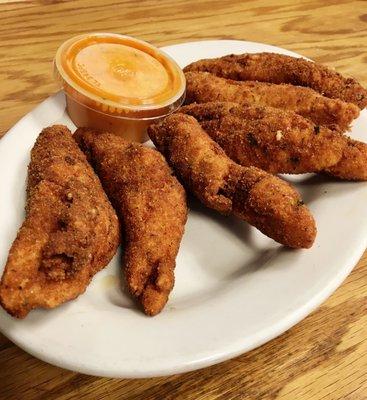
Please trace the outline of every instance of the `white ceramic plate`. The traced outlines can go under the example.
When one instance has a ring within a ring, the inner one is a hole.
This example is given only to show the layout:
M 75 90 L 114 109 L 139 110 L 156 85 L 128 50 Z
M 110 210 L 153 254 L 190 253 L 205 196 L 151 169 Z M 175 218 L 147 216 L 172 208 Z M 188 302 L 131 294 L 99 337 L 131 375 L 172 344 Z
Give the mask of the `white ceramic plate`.
M 38 310 L 31 312 L 25 320 L 15 320 L 0 310 L 0 330 L 19 346 L 40 359 L 65 368 L 89 374 L 112 377 L 146 377 L 172 374 L 204 367 L 230 358 L 252 349 L 279 335 L 305 317 L 332 293 L 350 272 L 365 249 L 367 236 L 367 184 L 361 183 L 337 182 L 309 174 L 292 178 L 316 218 L 318 229 L 317 239 L 312 249 L 297 251 L 285 249 L 242 221 L 221 216 L 200 206 L 197 201 L 190 199 L 191 210 L 177 261 L 176 284 L 168 304 L 161 314 L 153 318 L 147 317 L 135 307 L 120 285 L 120 254 L 116 255 L 108 267 L 96 275 L 85 293 L 76 300 L 52 310 Z M 0 267 L 4 266 L 8 251 L 24 216 L 26 168 L 29 161 L 29 152 L 42 128 L 57 122 L 75 128 L 64 111 L 64 97 L 60 92 L 46 100 L 14 126 L 0 142 Z M 182 67 L 194 60 L 233 53 L 269 51 L 297 56 L 289 51 L 263 44 L 239 41 L 204 41 L 171 46 L 164 48 Z M 367 124 L 367 114 L 364 110 L 353 126 L 352 137 L 363 139 Z

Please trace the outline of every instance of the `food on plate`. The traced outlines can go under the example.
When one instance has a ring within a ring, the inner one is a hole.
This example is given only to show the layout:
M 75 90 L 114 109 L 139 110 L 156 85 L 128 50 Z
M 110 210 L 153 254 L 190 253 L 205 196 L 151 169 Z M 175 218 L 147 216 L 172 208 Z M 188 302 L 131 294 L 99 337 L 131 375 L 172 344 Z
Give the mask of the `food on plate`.
M 131 143 L 120 137 L 112 134 L 81 128 L 76 131 L 75 136 L 78 143 L 87 156 L 101 180 L 104 188 L 120 218 L 124 233 L 124 255 L 126 280 L 130 291 L 141 303 L 146 314 L 154 315 L 160 312 L 166 303 L 174 284 L 174 275 L 175 261 L 184 231 L 184 227 L 187 217 L 186 195 L 184 189 L 173 175 L 170 168 L 160 153 L 155 150 L 136 143 Z
M 0 285 L 0 303 L 9 314 L 22 319 L 33 309 L 38 307 L 52 308 L 75 298 L 84 292 L 93 276 L 108 264 L 115 253 L 119 242 L 119 226 L 117 217 L 101 186 L 100 182 L 65 126 L 57 125 L 42 130 L 31 152 L 31 160 L 28 171 L 26 217 L 11 248 Z
M 194 102 L 201 103 L 213 101 L 225 101 L 234 102 L 245 105 L 262 106 L 269 106 L 292 111 L 302 116 L 311 120 L 317 125 L 323 125 L 343 131 L 347 130 L 353 119 L 357 118 L 360 110 L 354 103 L 347 103 L 339 99 L 330 99 L 309 88 L 287 84 L 276 84 L 264 82 L 248 81 L 236 81 L 219 77 L 207 72 L 186 72 L 187 89 L 186 100 L 186 105 Z
M 180 108 L 179 112 L 194 116 L 208 135 L 221 146 L 229 157 L 237 163 L 247 167 L 255 166 L 272 173 L 291 173 L 296 174 L 310 172 L 319 172 L 326 170 L 330 174 L 343 179 L 358 180 L 365 180 L 367 176 L 367 144 L 355 141 L 337 132 L 315 124 L 294 113 L 268 107 L 243 106 L 236 103 L 222 102 L 209 102 L 211 103 L 193 104 Z
M 82 294 L 95 274 L 109 263 L 120 242 L 120 224 L 123 231 L 125 277 L 130 292 L 141 304 L 146 315 L 156 315 L 163 309 L 174 286 L 174 269 L 188 214 L 185 190 L 173 174 L 208 207 L 226 215 L 233 215 L 249 223 L 274 240 L 291 248 L 311 248 L 316 236 L 315 220 L 298 193 L 291 185 L 271 174 L 321 172 L 346 180 L 367 180 L 367 144 L 342 135 L 367 104 L 367 91 L 356 81 L 318 64 L 299 58 L 270 53 L 233 55 L 197 61 L 187 66 L 184 73 L 172 59 L 150 44 L 127 36 L 103 33 L 76 36 L 60 46 L 55 57 L 55 72 L 65 93 L 69 116 L 79 128 L 73 136 L 66 126 L 56 125 L 46 128 L 40 133 L 32 150 L 28 172 L 26 217 L 10 250 L 0 284 L 0 303 L 11 316 L 23 318 L 34 308 L 53 308 Z M 145 141 L 148 126 L 148 134 L 160 152 L 130 140 Z M 186 105 L 180 108 L 185 98 L 185 74 L 187 81 Z
M 246 53 L 241 55 L 229 55 L 219 58 L 199 60 L 187 66 L 183 71 L 205 71 L 221 77 L 239 81 L 244 81 L 248 80 L 280 84 L 285 83 L 294 85 L 310 87 L 324 96 L 355 104 L 362 110 L 367 104 L 367 91 L 354 78 L 346 78 L 335 71 L 323 65 L 306 60 L 302 58 L 297 58 L 285 55 L 272 53 L 262 53 L 250 54 Z
M 227 215 L 232 214 L 248 222 L 273 239 L 287 246 L 295 248 L 308 248 L 312 246 L 316 233 L 315 223 L 311 214 L 294 188 L 284 181 L 256 167 L 243 167 L 237 164 L 227 157 L 222 148 L 207 135 L 195 118 L 178 112 L 167 117 L 162 121 L 152 125 L 148 129 L 148 133 L 153 142 L 166 158 L 168 162 L 181 180 L 206 206 Z
M 255 166 L 272 173 L 300 173 L 320 171 L 335 164 L 341 159 L 346 139 L 338 133 L 323 127 L 317 126 L 295 113 L 268 107 L 243 106 L 235 103 L 225 102 L 211 102 L 200 104 L 192 104 L 181 108 L 179 112 L 193 116 L 200 124 L 207 134 L 221 146 L 229 157 L 237 163 L 247 167 Z
M 159 118 L 177 109 L 183 102 L 185 90 L 185 78 L 182 71 L 174 60 L 157 48 L 146 42 L 127 36 L 109 33 L 90 33 L 74 37 L 63 43 L 59 48 L 55 57 L 55 75 L 66 95 L 67 111 L 74 124 L 80 127 L 87 126 L 112 132 L 119 134 L 128 139 L 143 142 L 146 138 L 146 128 L 154 118 Z

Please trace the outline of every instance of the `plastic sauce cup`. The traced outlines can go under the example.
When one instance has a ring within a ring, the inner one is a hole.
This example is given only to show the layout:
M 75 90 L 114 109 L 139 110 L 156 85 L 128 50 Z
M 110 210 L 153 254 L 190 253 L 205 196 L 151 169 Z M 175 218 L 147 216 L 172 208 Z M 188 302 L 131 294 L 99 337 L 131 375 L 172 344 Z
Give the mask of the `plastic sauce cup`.
M 151 123 L 175 111 L 184 101 L 186 84 L 183 72 L 173 59 L 149 43 L 127 36 L 109 33 L 91 33 L 74 37 L 63 43 L 57 51 L 54 62 L 54 73 L 65 93 L 67 111 L 71 119 L 77 127 L 89 127 L 116 133 L 130 140 L 141 142 L 147 140 L 146 129 Z

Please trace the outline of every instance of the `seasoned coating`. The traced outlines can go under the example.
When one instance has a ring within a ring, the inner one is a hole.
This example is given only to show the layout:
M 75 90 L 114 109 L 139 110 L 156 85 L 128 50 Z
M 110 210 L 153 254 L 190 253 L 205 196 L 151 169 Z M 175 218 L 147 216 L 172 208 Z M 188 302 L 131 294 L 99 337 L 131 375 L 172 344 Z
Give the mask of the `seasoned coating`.
M 294 174 L 312 172 L 320 172 L 324 170 L 329 174 L 342 179 L 355 180 L 367 180 L 367 144 L 353 140 L 337 132 L 315 124 L 294 113 L 268 107 L 259 107 L 243 106 L 234 103 L 218 102 L 193 104 L 179 108 L 179 112 L 194 116 L 208 135 L 220 145 L 231 159 L 244 166 L 256 166 L 274 174 L 281 173 L 290 173 Z
M 219 58 L 200 60 L 189 65 L 184 70 L 185 72 L 192 71 L 204 71 L 212 73 L 220 77 L 242 81 L 248 80 L 273 83 L 277 84 L 282 83 L 309 87 L 327 97 L 338 99 L 355 104 L 362 110 L 367 104 L 367 92 L 354 78 L 347 78 L 323 65 L 318 64 L 301 58 L 297 58 L 275 53 L 266 53 L 246 54 L 239 55 L 229 55 Z
M 119 216 L 124 232 L 125 251 L 124 255 L 126 279 L 130 292 L 139 299 L 146 314 L 154 315 L 160 312 L 166 303 L 174 284 L 174 275 L 175 261 L 184 231 L 184 227 L 187 217 L 187 211 L 185 191 L 172 173 L 164 158 L 156 150 L 145 147 L 137 143 L 131 143 L 113 134 L 98 132 L 87 129 L 78 129 L 75 134 L 75 138 L 95 169 L 101 180 L 105 190 L 116 210 Z
M 347 144 L 343 151 L 342 159 L 336 164 L 326 169 L 327 173 L 341 179 L 347 180 L 366 181 L 367 179 L 367 144 L 350 138 L 346 138 L 346 142 Z
M 207 206 L 225 214 L 232 214 L 248 222 L 273 239 L 287 246 L 295 248 L 308 248 L 312 246 L 316 233 L 315 223 L 312 216 L 296 191 L 289 184 L 266 172 L 254 167 L 247 168 L 240 166 L 229 159 L 219 145 L 214 142 L 205 132 L 195 118 L 178 112 L 167 117 L 162 121 L 149 127 L 148 132 L 151 139 L 166 158 L 179 177 L 190 190 Z
M 271 173 L 291 173 L 295 174 L 320 171 L 335 164 L 341 159 L 346 140 L 343 136 L 322 126 L 318 126 L 294 113 L 268 107 L 242 106 L 234 103 L 220 102 L 210 102 L 212 103 L 192 104 L 181 108 L 179 112 L 194 116 L 208 135 L 222 147 L 228 156 L 237 163 L 243 166 L 255 166 Z
M 218 77 L 207 72 L 186 72 L 187 87 L 186 98 L 186 105 L 194 102 L 201 103 L 216 101 L 224 101 L 235 102 L 243 105 L 262 106 L 268 106 L 291 111 L 311 120 L 317 125 L 324 125 L 342 131 L 346 131 L 353 120 L 359 116 L 359 108 L 352 103 L 347 103 L 337 99 L 332 99 L 323 96 L 311 89 L 299 86 L 295 86 L 287 84 L 277 84 L 249 81 L 236 81 Z
M 0 285 L 0 302 L 8 313 L 19 318 L 24 318 L 30 310 L 39 307 L 52 308 L 75 298 L 84 292 L 94 274 L 106 266 L 115 253 L 119 242 L 119 226 L 117 217 L 103 190 L 99 181 L 66 127 L 60 125 L 44 129 L 39 136 L 31 152 L 27 191 L 26 217 L 11 248 Z

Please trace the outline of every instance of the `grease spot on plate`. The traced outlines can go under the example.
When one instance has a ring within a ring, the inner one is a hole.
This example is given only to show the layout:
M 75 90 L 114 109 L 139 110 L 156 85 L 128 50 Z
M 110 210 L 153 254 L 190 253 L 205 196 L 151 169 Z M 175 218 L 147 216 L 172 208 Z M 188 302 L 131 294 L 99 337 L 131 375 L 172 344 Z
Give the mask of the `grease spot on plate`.
M 117 287 L 119 284 L 119 278 L 115 275 L 106 275 L 108 276 L 104 276 L 100 281 L 100 284 L 103 289 L 109 289 Z

